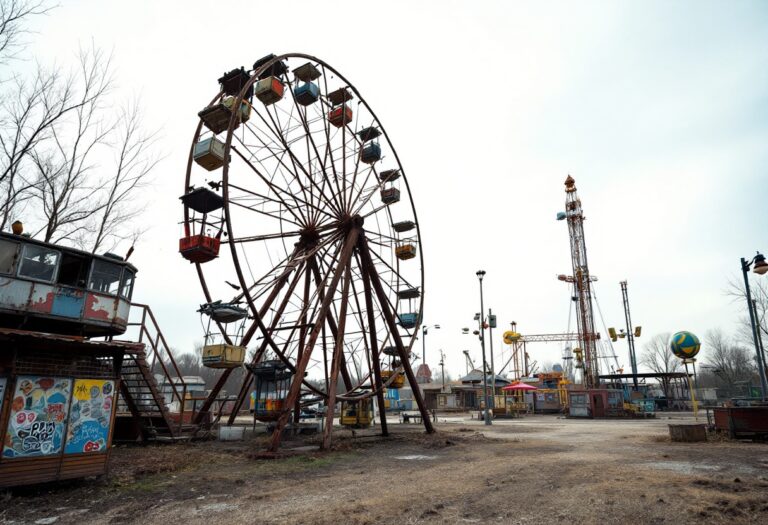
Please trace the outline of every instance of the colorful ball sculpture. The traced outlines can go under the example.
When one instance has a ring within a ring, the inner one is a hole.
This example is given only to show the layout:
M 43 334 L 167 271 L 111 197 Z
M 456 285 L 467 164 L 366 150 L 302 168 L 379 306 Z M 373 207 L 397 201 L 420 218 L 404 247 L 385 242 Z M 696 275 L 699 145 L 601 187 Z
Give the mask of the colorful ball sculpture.
M 674 334 L 670 340 L 670 348 L 674 355 L 682 359 L 691 359 L 697 355 L 701 347 L 701 343 L 697 336 L 690 332 L 682 331 Z

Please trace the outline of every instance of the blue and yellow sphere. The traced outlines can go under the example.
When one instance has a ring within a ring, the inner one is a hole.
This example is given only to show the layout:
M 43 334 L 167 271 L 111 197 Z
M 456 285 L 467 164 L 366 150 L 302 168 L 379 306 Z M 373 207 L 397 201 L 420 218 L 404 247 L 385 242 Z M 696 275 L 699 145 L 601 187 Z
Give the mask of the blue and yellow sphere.
M 697 336 L 690 332 L 686 331 L 682 331 L 674 334 L 670 340 L 670 348 L 674 355 L 682 359 L 691 359 L 697 355 L 701 347 L 701 343 Z

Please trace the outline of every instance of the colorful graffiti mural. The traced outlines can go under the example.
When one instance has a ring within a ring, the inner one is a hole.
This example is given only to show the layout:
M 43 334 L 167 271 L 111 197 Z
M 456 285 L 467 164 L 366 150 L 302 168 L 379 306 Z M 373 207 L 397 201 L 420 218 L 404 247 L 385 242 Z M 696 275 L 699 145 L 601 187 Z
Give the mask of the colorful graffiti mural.
M 115 385 L 114 381 L 108 380 L 76 379 L 74 385 L 67 437 L 65 448 L 65 453 L 81 453 L 104 452 L 108 447 L 111 414 L 113 406 Z
M 71 380 L 67 378 L 38 376 L 18 376 L 16 383 L 16 387 L 11 398 L 11 410 L 8 427 L 4 440 L 3 457 L 14 458 L 50 455 L 60 453 L 63 444 L 71 391 Z

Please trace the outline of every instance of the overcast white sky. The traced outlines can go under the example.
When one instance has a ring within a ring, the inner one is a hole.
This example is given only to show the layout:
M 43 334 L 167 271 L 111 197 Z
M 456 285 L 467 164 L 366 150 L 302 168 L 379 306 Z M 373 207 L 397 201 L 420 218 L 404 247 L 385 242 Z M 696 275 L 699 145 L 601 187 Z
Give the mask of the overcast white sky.
M 485 304 L 496 313 L 503 328 L 514 319 L 523 334 L 566 331 L 570 293 L 555 275 L 571 272 L 567 226 L 554 217 L 564 206 L 564 180 L 569 173 L 575 177 L 587 219 L 585 227 L 591 273 L 598 276 L 597 293 L 608 326 L 624 326 L 619 280 L 628 279 L 633 321 L 644 329 L 639 345 L 654 334 L 688 329 L 701 336 L 712 326 L 733 332 L 744 310 L 723 294 L 728 278 L 739 276 L 739 258 L 767 248 L 765 206 L 768 195 L 768 3 L 757 1 L 559 2 L 459 1 L 320 2 L 66 1 L 47 17 L 36 21 L 32 52 L 43 62 L 73 63 L 78 46 L 93 39 L 98 46 L 114 51 L 121 97 L 141 95 L 150 126 L 163 128 L 160 146 L 167 156 L 157 170 L 144 220 L 150 225 L 132 260 L 140 269 L 134 300 L 152 305 L 172 346 L 189 351 L 203 336 L 195 310 L 203 299 L 193 267 L 177 254 L 184 172 L 198 113 L 217 91 L 216 79 L 226 70 L 246 66 L 267 53 L 305 52 L 320 57 L 345 75 L 360 91 L 384 125 L 405 167 L 420 219 L 426 270 L 425 323 L 443 326 L 428 336 L 427 362 L 435 368 L 442 347 L 452 374 L 464 373 L 463 348 L 479 361 L 478 339 L 460 335 L 480 306 L 476 270 L 486 269 Z M 557 361 L 559 345 L 529 347 L 534 360 Z M 626 343 L 617 343 L 621 364 L 628 364 Z M 500 329 L 493 345 L 501 359 Z

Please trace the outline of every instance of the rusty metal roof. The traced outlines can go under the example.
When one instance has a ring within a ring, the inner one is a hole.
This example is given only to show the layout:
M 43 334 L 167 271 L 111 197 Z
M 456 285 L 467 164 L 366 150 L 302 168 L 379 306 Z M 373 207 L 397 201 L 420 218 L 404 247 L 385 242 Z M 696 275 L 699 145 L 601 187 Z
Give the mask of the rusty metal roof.
M 102 350 L 121 350 L 127 353 L 137 353 L 144 350 L 145 345 L 142 343 L 127 341 L 111 341 L 87 339 L 80 336 L 63 335 L 32 331 L 4 328 L 0 328 L 0 340 L 11 341 L 42 342 L 55 345 L 56 347 L 63 348 L 77 347 L 79 349 Z

